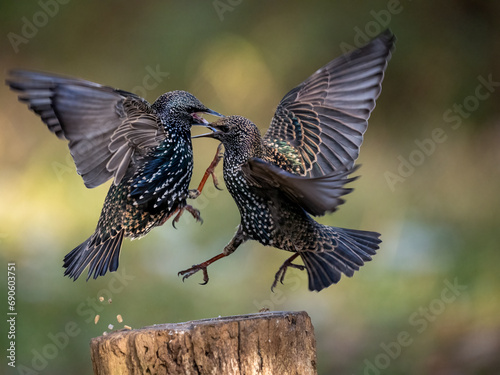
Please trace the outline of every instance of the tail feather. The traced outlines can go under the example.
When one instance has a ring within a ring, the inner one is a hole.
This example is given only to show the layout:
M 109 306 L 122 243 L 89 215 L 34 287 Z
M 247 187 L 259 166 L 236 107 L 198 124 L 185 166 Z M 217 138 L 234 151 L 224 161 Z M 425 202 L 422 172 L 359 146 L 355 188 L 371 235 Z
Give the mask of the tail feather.
M 119 257 L 121 245 L 123 238 L 124 230 L 118 232 L 115 236 L 108 238 L 106 241 L 98 243 L 94 235 L 90 237 L 84 242 L 78 246 L 65 256 L 63 267 L 66 268 L 64 275 L 76 280 L 81 275 L 85 268 L 89 267 L 87 281 L 91 276 L 95 279 L 99 276 L 105 275 L 107 271 L 113 272 L 117 270 L 119 263 Z
M 90 264 L 89 269 L 89 279 L 91 274 L 94 274 L 94 279 L 100 276 L 104 276 L 108 269 L 112 272 L 118 268 L 119 256 L 120 248 L 123 237 L 123 231 L 120 231 L 117 235 L 113 240 L 109 240 L 102 244 L 103 247 L 97 256 L 94 257 Z
M 301 257 L 308 273 L 309 283 L 309 289 L 319 291 L 324 288 L 339 281 L 341 277 L 341 271 L 346 271 L 335 267 L 330 267 L 329 264 L 334 263 L 338 264 L 342 268 L 346 268 L 344 263 L 336 261 L 331 262 L 324 259 L 328 253 L 303 253 Z
M 319 291 L 339 281 L 343 273 L 350 278 L 365 262 L 370 261 L 381 243 L 380 234 L 375 232 L 363 231 L 329 227 L 325 227 L 323 234 L 323 238 L 322 249 L 315 251 L 305 251 L 300 253 L 302 259 L 308 273 L 309 283 L 309 289 L 312 291 Z

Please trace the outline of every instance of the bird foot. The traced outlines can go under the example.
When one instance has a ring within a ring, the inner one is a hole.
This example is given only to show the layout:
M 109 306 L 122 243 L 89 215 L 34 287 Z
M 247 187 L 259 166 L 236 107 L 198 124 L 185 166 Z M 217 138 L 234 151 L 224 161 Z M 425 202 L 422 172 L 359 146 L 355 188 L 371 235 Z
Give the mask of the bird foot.
M 304 270 L 306 266 L 302 265 L 293 264 L 292 261 L 299 256 L 299 253 L 296 253 L 285 261 L 279 269 L 275 276 L 275 279 L 271 287 L 271 291 L 274 292 L 274 288 L 277 286 L 278 280 L 282 285 L 284 280 L 284 279 L 286 271 L 287 271 L 288 267 L 295 268 L 300 270 Z
M 222 144 L 219 144 L 214 158 L 209 166 L 206 171 L 197 189 L 192 189 L 188 191 L 188 199 L 196 199 L 200 195 L 209 176 L 212 176 L 213 181 L 214 185 L 217 190 L 223 190 L 219 186 L 218 180 L 215 174 L 215 169 L 223 157 L 222 151 L 221 153 Z
M 208 266 L 203 263 L 196 265 L 194 265 L 190 268 L 189 269 L 178 272 L 178 276 L 183 276 L 182 279 L 183 282 L 188 278 L 196 273 L 201 270 L 203 271 L 203 283 L 200 283 L 200 285 L 205 285 L 207 284 L 209 280 L 207 268 Z
M 194 265 L 190 268 L 189 269 L 178 272 L 178 276 L 183 276 L 182 281 L 183 279 L 183 281 L 196 273 L 201 270 L 203 271 L 203 283 L 200 283 L 200 285 L 205 285 L 208 283 L 209 279 L 207 269 L 208 266 L 218 260 L 228 255 L 223 252 L 217 255 L 206 261 L 196 265 Z
M 194 218 L 197 222 L 201 222 L 201 224 L 203 224 L 203 220 L 201 217 L 200 211 L 196 209 L 190 205 L 187 205 L 180 209 L 179 209 L 177 214 L 173 220 L 172 223 L 173 227 L 176 228 L 175 224 L 179 222 L 180 218 L 186 209 Z

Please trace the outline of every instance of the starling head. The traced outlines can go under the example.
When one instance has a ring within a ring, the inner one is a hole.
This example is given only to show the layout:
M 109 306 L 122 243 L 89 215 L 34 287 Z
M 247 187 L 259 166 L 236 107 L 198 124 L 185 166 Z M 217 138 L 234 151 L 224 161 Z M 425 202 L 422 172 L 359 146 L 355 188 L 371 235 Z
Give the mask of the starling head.
M 186 91 L 177 90 L 163 94 L 153 103 L 152 107 L 157 113 L 161 120 L 165 124 L 176 124 L 176 126 L 186 127 L 188 131 L 192 125 L 207 125 L 208 122 L 196 113 L 205 113 L 221 117 L 222 115 L 208 108 L 204 105 L 194 96 Z
M 260 157 L 263 151 L 262 138 L 259 130 L 256 125 L 246 118 L 239 116 L 224 117 L 208 125 L 214 132 L 202 136 L 216 138 L 224 145 L 225 151 L 228 157 L 238 163 L 245 163 L 250 157 Z

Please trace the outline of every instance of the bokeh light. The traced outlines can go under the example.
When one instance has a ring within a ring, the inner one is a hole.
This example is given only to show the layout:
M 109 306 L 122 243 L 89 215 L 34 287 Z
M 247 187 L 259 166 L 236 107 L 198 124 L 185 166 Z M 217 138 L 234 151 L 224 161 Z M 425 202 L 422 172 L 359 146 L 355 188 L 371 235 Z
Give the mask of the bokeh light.
M 464 0 L 435 2 L 395 1 L 349 2 L 315 1 L 311 2 L 183 1 L 140 3 L 44 0 L 37 2 L 3 2 L 0 6 L 0 58 L 4 80 L 10 68 L 29 68 L 74 76 L 146 95 L 150 103 L 163 92 L 184 88 L 217 112 L 247 116 L 264 132 L 281 97 L 346 48 L 390 26 L 398 39 L 360 154 L 360 178 L 338 213 L 317 219 L 325 224 L 381 232 L 383 242 L 379 254 L 355 275 L 319 293 L 308 292 L 306 274 L 293 269 L 274 294 L 269 290 L 275 273 L 288 254 L 250 242 L 209 268 L 210 283 L 200 287 L 198 274 L 183 283 L 176 272 L 216 255 L 232 237 L 240 218 L 227 189 L 219 192 L 209 183 L 203 195 L 192 204 L 201 210 L 203 226 L 185 215 L 175 230 L 169 222 L 138 241 L 124 240 L 119 271 L 88 282 L 63 278 L 62 257 L 93 233 L 109 184 L 88 191 L 76 172 L 65 143 L 50 134 L 41 122 L 6 86 L 0 87 L 0 247 L 1 275 L 7 275 L 7 263 L 16 262 L 17 286 L 16 369 L 8 368 L 5 350 L 0 358 L 1 373 L 91 374 L 89 339 L 102 334 L 110 323 L 121 329 L 115 315 L 122 314 L 125 324 L 134 327 L 256 312 L 264 306 L 274 310 L 307 310 L 317 331 L 318 374 L 496 374 L 500 369 L 500 288 L 498 229 L 500 222 L 500 63 L 499 3 Z M 212 139 L 195 139 L 195 167 L 193 186 L 199 181 L 218 144 Z M 7 300 L 7 276 L 0 283 L 2 302 Z M 68 337 L 53 353 L 54 337 Z M 4 321 L 0 338 L 7 343 Z

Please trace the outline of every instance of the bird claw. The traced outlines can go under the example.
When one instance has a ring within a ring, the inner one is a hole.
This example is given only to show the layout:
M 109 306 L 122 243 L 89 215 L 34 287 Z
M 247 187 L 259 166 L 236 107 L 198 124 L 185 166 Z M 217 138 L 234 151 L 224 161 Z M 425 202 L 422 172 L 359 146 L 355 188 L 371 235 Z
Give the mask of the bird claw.
M 294 264 L 291 262 L 300 254 L 296 253 L 291 257 L 284 262 L 275 275 L 275 279 L 271 287 L 271 291 L 274 292 L 274 289 L 277 285 L 278 281 L 282 284 L 283 284 L 284 278 L 288 267 L 295 268 L 301 270 L 305 270 L 305 266 L 304 265 L 300 265 Z
M 201 217 L 200 211 L 189 205 L 188 204 L 185 208 L 193 217 L 196 221 L 201 223 L 202 224 L 203 224 L 203 220 Z
M 182 280 L 183 282 L 188 278 L 196 273 L 201 270 L 203 271 L 203 282 L 198 284 L 202 285 L 206 285 L 208 283 L 209 279 L 208 275 L 207 266 L 202 265 L 204 264 L 200 264 L 198 265 L 194 265 L 190 268 L 186 270 L 178 272 L 178 276 L 183 276 Z
M 219 183 L 217 178 L 214 172 L 211 173 L 211 174 L 213 181 L 214 186 L 217 190 L 222 191 L 223 191 L 223 189 L 219 187 Z
M 221 152 L 222 144 L 219 144 L 216 154 L 214 158 L 209 166 L 206 170 L 204 175 L 197 189 L 192 189 L 188 191 L 188 199 L 196 199 L 200 195 L 209 176 L 211 175 L 215 188 L 220 191 L 224 190 L 219 187 L 218 179 L 215 174 L 215 169 L 218 164 L 223 157 L 223 153 Z
M 221 150 L 222 143 L 218 146 L 216 155 L 213 160 L 209 167 L 208 167 L 206 171 L 212 178 L 214 186 L 217 190 L 222 191 L 223 189 L 219 187 L 219 184 L 218 179 L 215 173 L 215 169 L 218 164 L 223 157 L 223 153 L 222 155 Z
M 201 270 L 203 271 L 203 283 L 200 283 L 200 285 L 205 285 L 208 283 L 209 279 L 207 269 L 208 266 L 218 260 L 229 255 L 223 252 L 217 255 L 206 261 L 196 265 L 194 265 L 190 268 L 186 270 L 178 272 L 178 276 L 183 276 L 183 281 L 187 278 L 188 278 L 197 272 Z
M 193 217 L 197 222 L 201 222 L 201 224 L 203 224 L 203 220 L 201 217 L 200 210 L 196 209 L 190 205 L 186 205 L 186 206 L 178 210 L 178 212 L 174 219 L 173 218 L 172 224 L 175 229 L 177 229 L 175 224 L 179 222 L 180 218 L 185 210 L 187 210 Z

